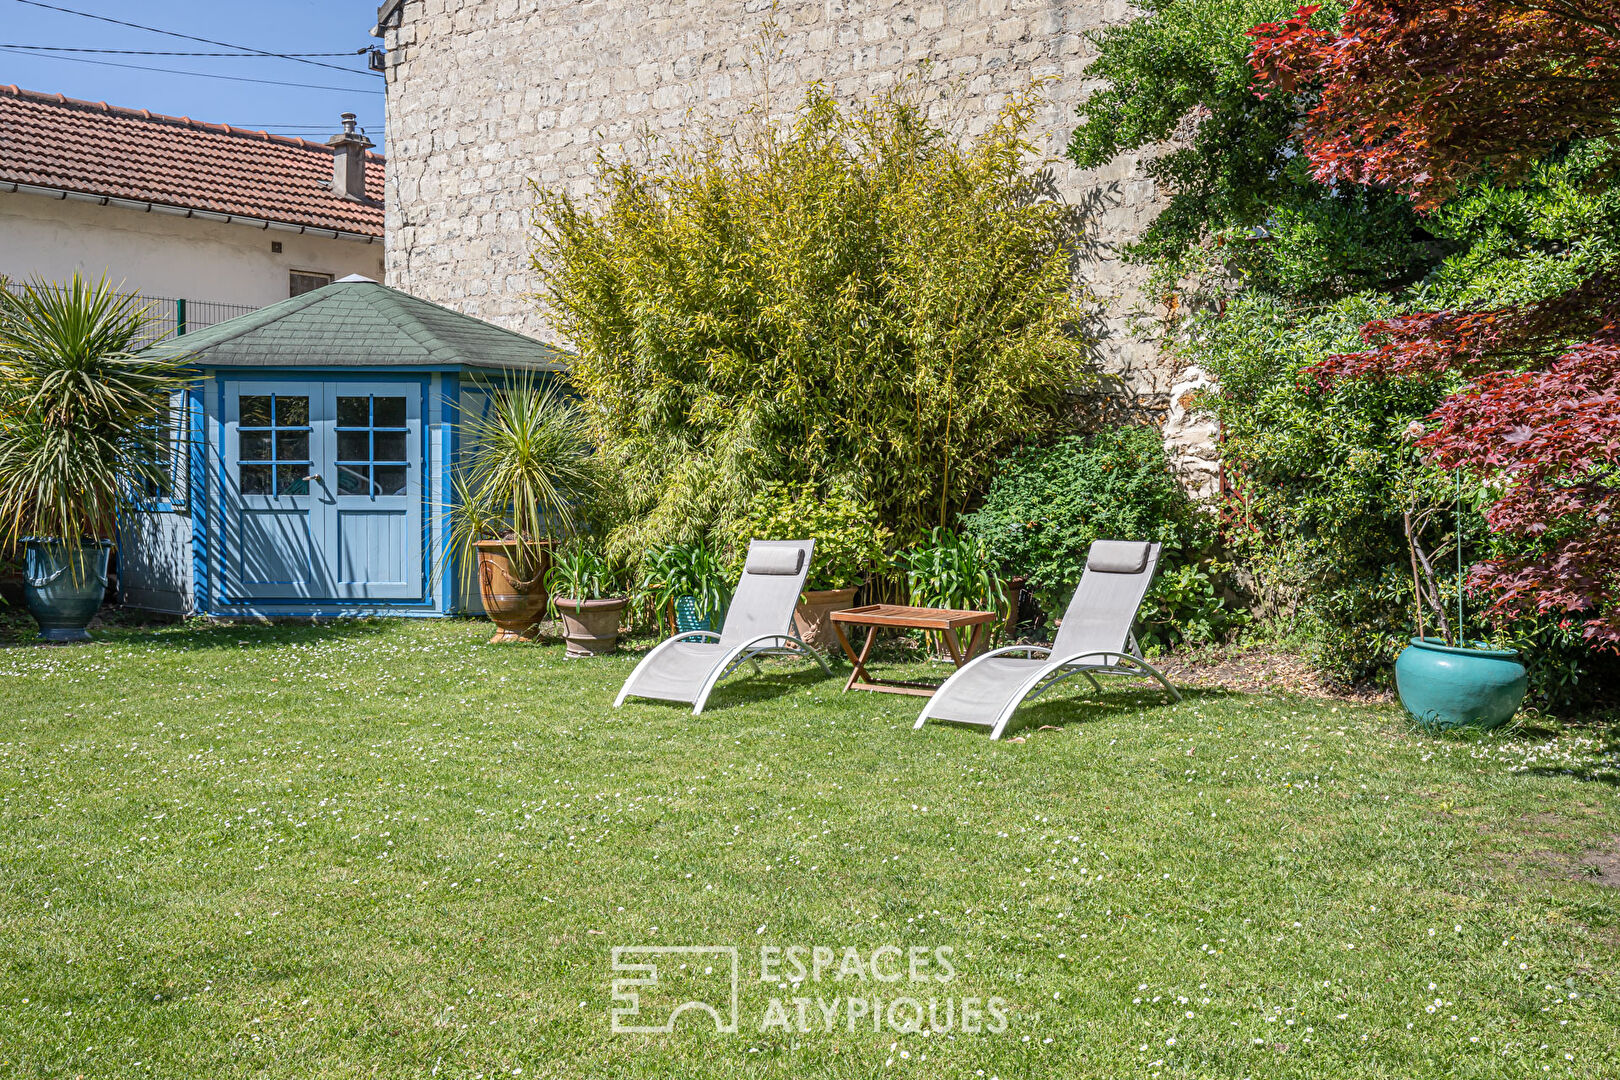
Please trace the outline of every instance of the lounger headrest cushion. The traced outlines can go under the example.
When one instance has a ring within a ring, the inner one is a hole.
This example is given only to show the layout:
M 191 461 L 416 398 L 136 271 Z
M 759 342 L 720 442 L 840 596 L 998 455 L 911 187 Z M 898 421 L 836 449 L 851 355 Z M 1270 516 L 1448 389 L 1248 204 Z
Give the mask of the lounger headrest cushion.
M 750 546 L 743 571 L 750 574 L 790 576 L 798 574 L 803 564 L 804 552 L 800 547 L 755 544 Z
M 1146 567 L 1151 545 L 1146 542 L 1136 542 L 1097 540 L 1090 546 L 1086 569 L 1102 573 L 1134 574 L 1141 573 Z

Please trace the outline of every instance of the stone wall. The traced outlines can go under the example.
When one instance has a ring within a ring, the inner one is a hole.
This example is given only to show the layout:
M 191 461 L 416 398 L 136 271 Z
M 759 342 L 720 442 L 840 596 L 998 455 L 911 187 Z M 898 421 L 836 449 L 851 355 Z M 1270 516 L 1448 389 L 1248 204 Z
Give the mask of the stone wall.
M 921 67 L 925 81 L 957 81 L 970 122 L 982 128 L 1012 93 L 1049 78 L 1043 153 L 1059 159 L 1075 121 L 1074 108 L 1089 88 L 1082 72 L 1095 50 L 1084 33 L 1128 18 L 1123 0 L 755 0 L 405 0 L 396 28 L 388 29 L 387 196 L 387 282 L 420 296 L 543 338 L 554 337 L 533 295 L 538 285 L 529 267 L 531 180 L 588 195 L 597 150 L 635 144 L 646 129 L 675 138 L 697 118 L 725 119 L 757 100 L 768 81 L 775 106 L 792 103 L 810 80 L 825 81 L 846 101 L 861 100 Z M 1108 305 L 1105 363 L 1151 406 L 1165 408 L 1174 378 L 1151 344 L 1129 338 L 1126 314 L 1140 303 L 1141 272 L 1118 263 L 1112 251 L 1144 227 L 1159 207 L 1153 184 L 1128 156 L 1089 173 L 1059 163 L 1053 171 L 1062 196 L 1093 211 L 1098 248 L 1081 272 Z M 765 25 L 774 17 L 778 35 L 766 46 Z

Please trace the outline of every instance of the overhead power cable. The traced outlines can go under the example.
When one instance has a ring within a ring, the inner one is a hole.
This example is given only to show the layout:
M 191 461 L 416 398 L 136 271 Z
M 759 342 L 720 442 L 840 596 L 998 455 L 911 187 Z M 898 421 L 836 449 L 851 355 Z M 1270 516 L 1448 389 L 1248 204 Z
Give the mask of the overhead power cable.
M 219 41 L 131 22 L 35 0 L 14 0 L 24 5 L 78 16 L 107 23 L 186 40 L 195 41 L 220 47 L 234 49 L 269 57 L 276 57 L 310 65 L 328 68 L 352 74 L 371 74 L 317 60 L 304 58 L 293 54 L 274 52 L 234 43 Z
M 144 71 L 167 73 L 222 80 L 288 87 L 336 91 L 354 94 L 384 95 L 384 91 L 375 89 L 289 82 L 167 68 L 66 56 L 49 56 L 53 60 Z M 9 46 L 0 46 L 0 51 L 18 53 L 19 51 Z
M 16 43 L 4 43 L 7 48 L 37 51 L 131 55 L 203 57 L 278 58 L 282 55 L 295 59 L 310 57 L 337 57 L 361 55 L 371 50 L 366 48 L 345 52 L 325 52 L 280 54 L 276 57 L 267 57 L 262 53 L 238 51 L 229 52 L 209 51 L 169 51 L 89 48 Z

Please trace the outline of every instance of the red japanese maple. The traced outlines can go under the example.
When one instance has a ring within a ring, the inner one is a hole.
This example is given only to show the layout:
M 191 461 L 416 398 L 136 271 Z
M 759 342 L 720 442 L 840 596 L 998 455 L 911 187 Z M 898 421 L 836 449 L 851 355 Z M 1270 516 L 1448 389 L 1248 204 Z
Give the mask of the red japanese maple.
M 1308 119 L 1304 146 L 1319 181 L 1390 185 L 1412 194 L 1421 210 L 1436 207 L 1460 187 L 1485 178 L 1512 181 L 1550 151 L 1572 140 L 1613 132 L 1620 89 L 1620 0 L 1353 0 L 1337 30 L 1312 29 L 1309 22 L 1320 6 L 1302 7 L 1291 19 L 1250 29 L 1255 44 L 1250 59 L 1258 80 L 1285 91 L 1312 90 L 1320 96 Z
M 1620 0 L 1354 0 L 1336 31 L 1311 28 L 1315 7 L 1302 8 L 1288 21 L 1253 28 L 1252 65 L 1260 82 L 1315 102 L 1304 117 L 1304 147 L 1319 181 L 1389 185 L 1410 194 L 1420 209 L 1433 209 L 1469 183 L 1512 181 L 1550 152 L 1572 141 L 1620 132 Z M 1435 426 L 1423 441 L 1437 464 L 1467 469 L 1501 492 L 1486 514 L 1493 531 L 1516 538 L 1519 554 L 1482 562 L 1470 572 L 1470 586 L 1490 592 L 1494 615 L 1555 614 L 1578 622 L 1592 644 L 1620 649 L 1620 273 L 1599 269 L 1575 286 L 1545 300 L 1495 310 L 1425 313 L 1374 322 L 1364 327 L 1367 351 L 1332 357 L 1317 370 L 1320 377 L 1427 377 L 1460 371 L 1473 378 L 1432 416 Z

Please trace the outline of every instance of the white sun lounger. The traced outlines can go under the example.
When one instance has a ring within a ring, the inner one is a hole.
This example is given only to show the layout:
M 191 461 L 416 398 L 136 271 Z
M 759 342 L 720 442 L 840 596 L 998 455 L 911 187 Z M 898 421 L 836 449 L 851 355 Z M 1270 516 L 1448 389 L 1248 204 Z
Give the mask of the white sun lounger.
M 1092 543 L 1082 578 L 1063 618 L 1052 647 L 1013 645 L 983 654 L 954 673 L 929 700 L 913 727 L 919 730 L 929 719 L 988 726 L 993 740 L 1004 735 L 1016 709 L 1067 678 L 1081 674 L 1100 692 L 1094 675 L 1124 675 L 1155 678 L 1178 702 L 1182 695 L 1141 656 L 1131 626 L 1155 572 L 1160 550 L 1159 543 L 1102 541 Z
M 655 647 L 630 674 L 613 704 L 617 708 L 629 696 L 692 703 L 693 715 L 700 714 L 716 684 L 740 665 L 760 655 L 787 655 L 814 658 L 826 674 L 832 674 L 825 660 L 793 631 L 793 615 L 807 577 L 814 541 L 754 541 L 750 543 L 741 578 L 726 612 L 720 633 L 699 630 L 678 634 Z

